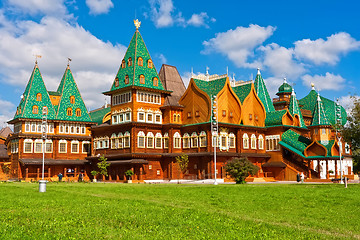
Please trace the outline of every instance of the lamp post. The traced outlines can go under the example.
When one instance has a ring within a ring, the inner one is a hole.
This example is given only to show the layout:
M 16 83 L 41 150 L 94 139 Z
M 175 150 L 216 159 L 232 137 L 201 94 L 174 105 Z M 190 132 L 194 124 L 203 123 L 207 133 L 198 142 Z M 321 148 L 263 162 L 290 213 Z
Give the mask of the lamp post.
M 212 106 L 211 126 L 212 139 L 214 147 L 214 185 L 218 185 L 217 178 L 217 171 L 216 167 L 217 163 L 216 154 L 216 149 L 218 142 L 218 131 L 217 108 L 216 95 L 213 95 L 211 100 Z
M 42 178 L 43 179 L 39 180 L 39 192 L 46 192 L 46 180 L 44 180 L 44 167 L 45 151 L 46 147 L 45 149 L 47 134 L 47 107 L 44 106 L 42 110 L 42 128 L 41 126 L 42 132 L 42 143 L 43 141 L 42 148 Z
M 344 182 L 343 183 L 342 164 L 342 144 L 341 139 L 342 139 L 340 130 L 341 120 L 341 110 L 339 102 L 339 99 L 337 99 L 336 104 L 335 112 L 336 122 L 336 126 L 335 124 L 336 130 L 336 136 L 338 140 L 339 148 L 339 152 L 340 170 L 340 183 L 343 184 Z M 336 168 L 335 170 L 337 170 Z

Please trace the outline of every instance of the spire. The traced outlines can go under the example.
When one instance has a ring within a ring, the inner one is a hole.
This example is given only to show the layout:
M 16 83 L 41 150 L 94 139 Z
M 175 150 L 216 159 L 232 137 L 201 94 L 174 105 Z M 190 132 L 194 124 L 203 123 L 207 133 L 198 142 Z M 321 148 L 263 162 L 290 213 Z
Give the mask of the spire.
M 24 93 L 21 95 L 21 99 L 14 117 L 14 119 L 18 118 L 37 119 L 42 119 L 42 111 L 43 107 L 48 107 L 48 119 L 54 119 L 55 115 L 55 111 L 50 99 L 49 95 L 43 80 L 41 73 L 37 64 L 37 59 L 30 78 L 25 89 Z
M 265 111 L 268 112 L 275 111 L 275 109 L 272 103 L 270 96 L 268 92 L 265 84 L 260 72 L 260 68 L 258 68 L 258 71 L 255 80 L 254 86 L 258 96 L 263 104 L 265 108 Z
M 149 88 L 157 90 L 165 90 L 161 82 L 150 55 L 147 49 L 143 39 L 138 29 L 140 27 L 140 23 L 137 19 L 133 22 L 137 28 L 131 40 L 122 62 L 111 87 L 111 91 L 131 86 L 135 86 Z M 153 81 L 156 77 L 157 81 Z
M 289 106 L 289 111 L 292 116 L 294 116 L 296 113 L 299 117 L 300 121 L 300 127 L 302 127 L 306 128 L 306 127 L 301 111 L 299 107 L 298 102 L 296 98 L 296 95 L 293 88 L 292 91 Z
M 87 109 L 81 95 L 70 69 L 69 65 L 67 65 L 66 69 L 61 81 L 57 90 L 57 94 L 60 95 L 60 99 L 59 103 L 57 107 L 57 116 L 56 114 L 57 119 L 62 120 L 74 121 L 91 122 L 91 118 L 90 117 Z
M 322 101 L 320 97 L 320 94 L 318 94 L 314 112 L 311 126 L 322 125 L 330 125 L 330 123 L 327 118 Z

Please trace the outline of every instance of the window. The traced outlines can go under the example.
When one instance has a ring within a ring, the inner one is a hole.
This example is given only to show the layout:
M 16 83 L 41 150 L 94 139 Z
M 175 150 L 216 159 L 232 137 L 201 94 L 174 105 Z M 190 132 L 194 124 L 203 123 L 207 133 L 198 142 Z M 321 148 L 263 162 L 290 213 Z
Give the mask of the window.
M 233 112 L 230 112 L 229 115 L 230 118 L 233 118 Z
M 177 122 L 177 115 L 175 114 L 173 114 L 173 122 Z
M 188 133 L 185 133 L 183 136 L 183 148 L 190 148 L 190 137 Z
M 52 153 L 53 149 L 53 144 L 51 140 L 46 140 L 45 147 L 45 152 L 48 153 Z
M 37 153 L 42 153 L 42 144 L 43 146 L 42 140 L 38 139 L 36 139 L 35 142 L 34 152 Z
M 131 102 L 131 92 L 122 92 L 124 93 L 117 94 L 112 96 L 112 105 L 117 105 L 125 103 Z
M 221 149 L 224 150 L 228 149 L 227 133 L 226 132 L 222 132 L 221 131 L 220 136 Z
M 59 153 L 66 153 L 67 151 L 67 144 L 66 140 L 60 140 L 59 143 Z
M 258 139 L 259 143 L 259 149 L 264 149 L 264 139 L 262 135 L 260 135 Z
M 226 115 L 226 110 L 222 110 L 222 116 L 225 117 Z
M 151 124 L 153 121 L 153 113 L 147 113 L 147 118 L 146 122 L 150 122 Z
M 168 133 L 166 133 L 164 134 L 163 143 L 164 149 L 167 149 L 169 145 L 169 138 Z
M 74 96 L 70 96 L 70 103 L 73 104 L 75 103 L 75 97 Z
M 318 129 L 315 129 L 315 134 L 318 134 Z
M 121 64 L 121 68 L 125 68 L 126 66 L 125 60 L 123 59 Z
M 193 132 L 191 136 L 191 147 L 193 148 L 197 148 L 198 146 L 198 136 L 196 132 Z
M 127 130 L 127 132 L 125 132 L 123 139 L 123 144 L 124 148 L 130 148 L 130 134 Z
M 200 115 L 199 111 L 196 111 L 195 113 L 195 117 L 200 117 Z
M 68 116 L 72 116 L 73 112 L 72 114 L 72 109 L 70 108 L 67 109 L 67 114 Z
M 143 60 L 140 56 L 138 59 L 138 64 L 139 66 L 143 66 Z
M 251 137 L 251 149 L 256 149 L 256 141 L 257 139 L 255 134 L 252 134 Z
M 126 122 L 130 122 L 131 120 L 131 113 L 129 112 L 130 110 L 129 109 L 126 111 L 129 111 L 125 113 L 125 120 Z
M 42 96 L 41 93 L 38 93 L 36 96 L 36 101 L 41 101 L 42 100 Z
M 157 93 L 153 93 L 142 91 L 137 91 L 137 102 L 141 102 L 155 104 L 161 105 L 161 95 Z M 144 78 L 144 82 L 145 84 L 145 80 Z
M 266 143 L 266 150 L 269 151 L 276 151 L 280 150 L 280 145 L 278 143 L 280 140 L 280 135 L 270 135 L 265 137 Z M 260 141 L 260 136 L 259 138 L 259 143 Z M 259 147 L 260 149 L 260 146 Z
M 132 59 L 131 56 L 128 60 L 128 66 L 132 66 Z
M 244 149 L 248 149 L 249 147 L 249 138 L 247 134 L 245 133 L 244 132 L 243 139 L 243 147 Z
M 77 141 L 72 141 L 71 144 L 71 152 L 74 153 L 78 153 L 79 151 L 79 142 Z
M 160 149 L 162 148 L 162 137 L 161 133 L 156 133 L 155 138 L 155 148 Z
M 153 79 L 153 86 L 158 86 L 158 79 L 159 78 L 155 77 Z
M 124 134 L 120 133 L 118 135 L 118 148 L 123 148 L 123 141 L 124 137 L 123 139 L 123 135 Z
M 31 132 L 36 132 L 37 130 L 36 131 L 37 127 L 36 123 L 32 122 L 31 125 Z
M 347 143 L 345 143 L 345 152 L 346 154 L 350 154 L 350 145 Z
M 127 74 L 125 77 L 125 84 L 129 84 L 129 76 Z
M 181 148 L 181 137 L 179 133 L 177 132 L 176 132 L 173 137 L 174 141 L 174 148 Z
M 138 148 L 145 148 L 145 135 L 143 131 L 140 131 L 138 134 Z
M 49 123 L 48 126 L 49 130 L 47 131 L 50 133 L 54 133 L 54 123 Z
M 150 58 L 147 63 L 148 63 L 148 68 L 153 68 L 152 60 Z
M 143 109 L 138 109 L 138 121 L 141 122 L 145 122 L 145 114 Z
M 177 117 L 177 122 L 180 122 L 180 114 L 178 114 Z
M 230 133 L 229 136 L 229 148 L 235 148 L 235 134 L 234 133 Z
M 155 114 L 155 123 L 157 123 L 161 124 L 161 120 L 162 118 L 161 114 Z
M 111 136 L 110 143 L 111 149 L 116 149 L 117 148 L 116 144 L 117 136 L 114 132 Z
M 148 132 L 150 133 L 147 133 L 147 148 L 154 148 L 154 136 L 152 132 Z
M 188 112 L 187 114 L 187 118 L 191 118 L 191 112 Z
M 249 114 L 249 120 L 252 120 L 252 114 Z
M 200 138 L 199 136 L 200 140 L 200 147 L 206 147 L 207 144 L 206 133 L 207 132 L 204 131 L 200 132 Z
M 325 135 L 326 134 L 326 130 L 327 129 L 323 128 L 320 130 L 322 131 L 322 135 Z
M 144 75 L 140 75 L 140 84 L 145 84 L 145 76 Z
M 32 153 L 33 140 L 29 139 L 25 139 L 24 142 L 24 153 Z
M 119 87 L 119 78 L 117 76 L 115 79 L 115 87 Z
M 32 114 L 38 114 L 38 106 L 34 105 L 33 108 L 32 112 L 34 113 Z
M 76 115 L 77 117 L 81 117 L 81 109 L 77 108 L 76 111 Z
M 27 122 L 25 124 L 25 132 L 30 132 L 30 124 L 31 123 Z
M 82 153 L 86 153 L 90 154 L 91 152 L 90 146 L 90 142 L 88 141 L 84 141 L 82 145 Z

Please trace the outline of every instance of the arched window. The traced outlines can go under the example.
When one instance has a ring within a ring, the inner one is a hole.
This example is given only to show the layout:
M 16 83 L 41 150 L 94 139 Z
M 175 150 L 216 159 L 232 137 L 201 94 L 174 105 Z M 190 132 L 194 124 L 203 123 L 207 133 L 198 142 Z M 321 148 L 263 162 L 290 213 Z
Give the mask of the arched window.
M 145 76 L 144 75 L 140 75 L 140 84 L 145 84 Z
M 131 56 L 128 60 L 128 66 L 132 66 L 132 59 Z
M 69 108 L 67 110 L 67 114 L 68 116 L 72 116 L 73 115 L 72 110 L 73 109 Z
M 117 137 L 117 136 L 114 132 L 111 136 L 111 149 L 116 149 L 117 147 L 116 143 Z
M 162 137 L 161 133 L 156 133 L 155 138 L 155 148 L 160 149 L 162 148 Z
M 188 133 L 185 133 L 183 136 L 183 148 L 190 148 L 190 137 Z
M 138 148 L 145 148 L 145 133 L 143 131 L 139 131 L 138 136 L 137 134 L 138 140 L 137 142 Z
M 119 78 L 117 76 L 115 79 L 115 87 L 118 87 L 119 85 Z
M 137 115 L 137 121 L 140 122 L 145 122 L 145 113 L 144 109 L 140 108 L 139 108 L 137 112 L 138 112 Z
M 42 94 L 40 93 L 39 92 L 36 96 L 36 101 L 41 101 L 42 99 Z
M 43 151 L 43 143 L 42 139 L 36 139 L 35 142 L 34 149 L 34 153 L 42 153 Z
M 77 108 L 76 111 L 76 115 L 77 117 L 81 117 L 81 109 Z
M 129 84 L 129 76 L 127 74 L 125 77 L 125 84 Z
M 45 105 L 43 108 L 43 114 L 47 115 L 48 113 L 48 109 Z
M 147 63 L 148 67 L 149 68 L 153 68 L 153 64 L 151 59 L 149 59 Z
M 229 136 L 229 148 L 235 148 L 235 134 L 234 133 L 230 133 Z
M 147 135 L 147 148 L 154 148 L 154 136 L 152 132 L 148 132 Z
M 138 60 L 138 64 L 139 66 L 143 66 L 143 61 L 142 57 L 139 57 Z
M 32 110 L 33 114 L 38 114 L 38 106 L 34 105 Z
M 249 138 L 247 134 L 245 132 L 243 135 L 243 147 L 244 149 L 248 149 L 249 147 Z
M 70 103 L 73 104 L 75 103 L 75 97 L 74 96 L 70 96 Z
M 71 153 L 79 153 L 79 141 L 75 140 L 71 141 Z
M 33 145 L 33 140 L 31 139 L 25 139 L 24 142 L 24 153 L 32 153 Z
M 175 112 L 173 115 L 173 122 L 177 122 L 177 116 Z
M 60 140 L 59 143 L 59 153 L 66 153 L 67 151 L 67 141 L 65 140 Z
M 180 114 L 177 114 L 177 122 L 181 123 L 180 122 Z
M 125 60 L 123 59 L 121 64 L 121 68 L 125 68 L 126 66 Z
M 174 148 L 181 148 L 181 136 L 177 131 L 173 136 L 174 144 Z
M 123 135 L 124 134 L 120 133 L 118 135 L 118 148 L 123 148 L 124 144 L 123 146 Z
M 193 148 L 197 148 L 198 146 L 198 136 L 196 132 L 193 132 L 191 135 L 191 147 Z
M 204 131 L 200 132 L 200 138 L 199 136 L 200 140 L 200 147 L 206 147 L 207 144 L 206 133 L 207 132 Z
M 159 78 L 155 77 L 153 79 L 153 86 L 158 86 L 158 79 Z
M 257 139 L 255 134 L 252 134 L 251 137 L 251 149 L 256 149 L 256 141 Z
M 127 130 L 124 134 L 123 140 L 123 144 L 124 148 L 130 148 L 130 134 Z
M 168 133 L 165 133 L 163 139 L 163 143 L 164 149 L 167 149 L 169 145 L 169 137 Z
M 258 139 L 259 143 L 258 142 L 259 149 L 264 149 L 264 139 L 262 135 L 260 135 Z

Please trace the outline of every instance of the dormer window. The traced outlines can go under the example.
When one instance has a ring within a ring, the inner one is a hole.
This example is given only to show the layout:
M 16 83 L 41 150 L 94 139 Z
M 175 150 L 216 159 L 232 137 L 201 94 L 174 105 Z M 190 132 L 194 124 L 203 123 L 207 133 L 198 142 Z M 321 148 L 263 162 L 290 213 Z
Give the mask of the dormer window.
M 34 105 L 32 110 L 33 114 L 38 114 L 38 106 Z
M 75 97 L 74 96 L 70 96 L 70 103 L 73 104 L 75 103 Z
M 151 59 L 149 59 L 148 62 L 148 68 L 153 68 L 153 64 Z
M 138 59 L 138 64 L 139 66 L 143 66 L 143 60 L 140 56 Z
M 77 117 L 81 117 L 81 109 L 77 108 L 76 111 L 76 115 Z
M 252 114 L 249 114 L 249 120 L 252 120 L 253 119 Z
M 140 75 L 140 84 L 145 84 L 145 76 L 144 75 Z
M 158 79 L 159 78 L 155 77 L 153 79 L 153 86 L 158 86 Z
M 132 59 L 131 56 L 128 60 L 128 66 L 132 66 Z
M 67 116 L 72 116 L 73 115 L 72 110 L 73 109 L 69 108 L 67 110 Z
M 129 76 L 127 74 L 125 77 L 125 84 L 129 84 Z
M 123 60 L 122 59 L 121 68 L 125 68 L 126 66 L 125 60 Z
M 115 79 L 115 87 L 118 87 L 119 85 L 119 80 L 117 76 Z
M 36 96 L 36 101 L 41 101 L 42 100 L 42 96 L 41 93 L 38 93 Z

